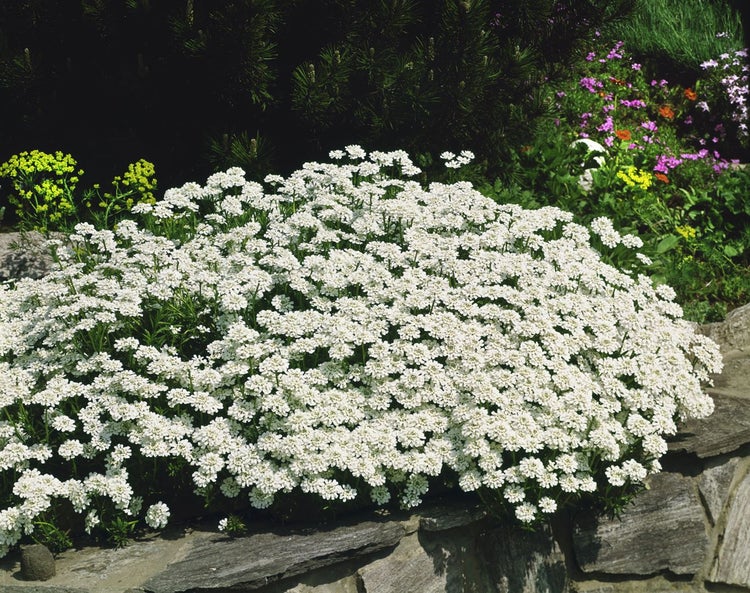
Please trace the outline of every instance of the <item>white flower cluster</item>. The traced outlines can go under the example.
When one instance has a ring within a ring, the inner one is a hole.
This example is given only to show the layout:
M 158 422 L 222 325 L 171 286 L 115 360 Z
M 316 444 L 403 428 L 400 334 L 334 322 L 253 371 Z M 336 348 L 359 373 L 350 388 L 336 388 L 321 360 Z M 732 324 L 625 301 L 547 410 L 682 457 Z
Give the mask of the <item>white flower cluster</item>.
M 590 244 L 590 232 L 555 207 L 532 211 L 493 202 L 465 183 L 421 185 L 404 177 L 418 171 L 404 152 L 366 154 L 356 146 L 332 156 L 351 159 L 351 164 L 308 164 L 287 178 L 268 177 L 272 191 L 245 179 L 240 168 L 211 176 L 205 188 L 193 183 L 167 191 L 162 202 L 137 206 L 144 222 L 123 221 L 111 232 L 80 224 L 68 247 L 58 246 L 59 270 L 39 280 L 21 280 L 0 289 L 0 466 L 5 484 L 14 479 L 0 515 L 0 554 L 16 543 L 55 497 L 66 499 L 95 526 L 91 498 L 103 497 L 134 513 L 143 493 L 133 492 L 127 468 L 138 458 L 178 459 L 190 466 L 196 491 L 216 488 L 226 497 L 246 496 L 256 508 L 268 506 L 278 494 L 297 490 L 346 501 L 365 491 L 379 504 L 397 495 L 405 508 L 419 504 L 431 478 L 452 471 L 465 491 L 488 488 L 500 492 L 523 522 L 555 510 L 560 497 L 640 480 L 653 471 L 680 419 L 709 415 L 713 404 L 700 385 L 722 366 L 717 346 L 694 332 L 667 290 L 605 264 Z M 638 247 L 599 219 L 594 229 L 604 243 Z M 170 510 L 159 502 L 146 511 L 147 524 L 164 527 Z M 87 470 L 87 475 L 70 474 L 71 463 Z M 401 176 L 383 173 L 400 167 Z M 180 226 L 180 239 L 169 233 Z

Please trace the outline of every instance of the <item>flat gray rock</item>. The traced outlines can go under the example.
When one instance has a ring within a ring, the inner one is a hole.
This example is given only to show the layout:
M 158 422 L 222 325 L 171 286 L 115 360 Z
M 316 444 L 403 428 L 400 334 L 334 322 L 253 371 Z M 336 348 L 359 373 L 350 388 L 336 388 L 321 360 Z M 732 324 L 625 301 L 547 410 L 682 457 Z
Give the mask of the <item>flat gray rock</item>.
M 721 374 L 714 377 L 714 384 L 705 390 L 712 395 L 725 395 L 734 397 L 750 399 L 750 349 L 745 351 L 741 350 L 731 350 L 723 353 L 724 368 Z
M 493 588 L 489 590 L 493 593 L 568 593 L 570 583 L 566 568 L 564 555 L 547 529 L 538 528 L 536 532 L 526 531 L 517 527 L 504 526 L 493 530 L 478 540 L 480 544 L 481 556 L 489 569 Z
M 733 350 L 743 350 L 750 353 L 750 304 L 747 304 L 728 313 L 726 318 L 723 322 L 711 323 L 699 326 L 698 330 L 705 335 L 711 338 L 719 344 L 723 353 Z
M 418 534 L 415 533 L 404 538 L 390 555 L 369 564 L 358 571 L 362 591 L 369 593 L 402 593 L 406 592 L 433 593 L 445 593 L 450 572 L 455 569 L 458 560 L 454 554 L 438 555 L 436 561 L 425 549 L 420 542 Z M 450 569 L 446 566 L 448 562 L 452 563 Z
M 750 472 L 744 478 L 735 491 L 727 516 L 727 524 L 719 550 L 718 556 L 710 574 L 710 581 L 717 583 L 723 583 L 746 588 L 750 588 Z
M 633 504 L 623 512 L 620 520 L 604 517 L 594 522 L 584 517 L 575 525 L 573 533 L 573 546 L 577 562 L 583 571 L 589 573 L 606 573 L 616 575 L 653 575 L 666 571 L 678 575 L 692 575 L 700 571 L 704 564 L 709 544 L 702 505 L 694 487 L 693 480 L 673 473 L 661 473 L 649 478 L 650 488 L 637 496 Z
M 405 533 L 405 527 L 397 521 L 370 522 L 329 529 L 320 529 L 307 532 L 264 533 L 238 538 L 216 536 L 197 541 L 194 547 L 186 552 L 184 558 L 167 566 L 163 571 L 143 584 L 144 590 L 150 593 L 167 593 L 209 591 L 215 589 L 239 588 L 253 590 L 282 579 L 299 575 L 320 568 L 396 546 Z
M 34 232 L 27 233 L 13 232 L 2 232 L 0 236 L 0 282 L 21 277 L 40 278 L 48 273 L 53 263 L 51 256 L 46 251 L 43 244 L 44 239 L 41 234 Z
M 669 450 L 673 452 L 695 453 L 699 458 L 707 458 L 735 451 L 744 445 L 750 442 L 750 401 L 744 398 L 721 395 L 713 395 L 716 410 L 707 418 L 690 420 L 680 427 L 678 434 L 670 438 L 669 445 Z
M 447 504 L 431 507 L 420 513 L 419 528 L 425 531 L 441 531 L 458 527 L 463 527 L 479 521 L 487 516 L 487 510 L 482 508 L 463 501 L 463 503 Z
M 716 525 L 728 498 L 730 485 L 740 458 L 735 457 L 720 465 L 713 467 L 706 468 L 698 479 L 698 485 L 700 493 L 704 501 L 708 517 L 712 525 Z

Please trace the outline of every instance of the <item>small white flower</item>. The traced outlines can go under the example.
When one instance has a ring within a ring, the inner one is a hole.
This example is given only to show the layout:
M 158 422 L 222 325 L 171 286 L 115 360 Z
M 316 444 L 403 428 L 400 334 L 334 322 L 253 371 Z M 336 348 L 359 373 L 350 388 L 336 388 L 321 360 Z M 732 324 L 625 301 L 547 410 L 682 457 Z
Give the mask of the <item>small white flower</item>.
M 170 511 L 167 505 L 162 502 L 158 502 L 150 506 L 146 513 L 145 518 L 146 524 L 153 529 L 160 529 L 166 526 L 170 515 Z

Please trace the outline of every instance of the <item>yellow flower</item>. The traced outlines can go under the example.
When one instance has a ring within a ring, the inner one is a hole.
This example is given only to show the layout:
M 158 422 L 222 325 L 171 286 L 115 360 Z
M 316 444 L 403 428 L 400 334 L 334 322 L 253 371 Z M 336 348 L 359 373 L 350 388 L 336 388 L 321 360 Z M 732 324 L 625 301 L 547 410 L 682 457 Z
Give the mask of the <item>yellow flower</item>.
M 0 177 L 10 178 L 14 192 L 8 196 L 9 202 L 14 205 L 23 226 L 47 231 L 49 222 L 63 221 L 66 215 L 76 212 L 72 196 L 80 177 L 71 174 L 76 172 L 76 161 L 71 155 L 58 151 L 52 154 L 37 150 L 32 150 L 13 155 L 4 163 L 0 164 Z M 78 176 L 82 175 L 84 171 L 78 170 Z
M 675 227 L 675 231 L 680 235 L 687 240 L 695 239 L 697 232 L 695 228 L 689 225 L 679 226 Z
M 623 180 L 627 186 L 632 187 L 638 186 L 640 189 L 647 190 L 652 184 L 653 178 L 650 172 L 638 169 L 634 166 L 628 166 L 626 169 L 618 171 L 617 178 Z

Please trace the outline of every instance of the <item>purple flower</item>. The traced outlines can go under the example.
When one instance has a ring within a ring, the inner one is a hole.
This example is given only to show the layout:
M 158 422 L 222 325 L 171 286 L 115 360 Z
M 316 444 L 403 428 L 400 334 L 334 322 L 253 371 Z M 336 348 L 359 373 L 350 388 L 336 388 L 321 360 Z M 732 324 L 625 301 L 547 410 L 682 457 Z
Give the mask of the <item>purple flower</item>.
M 657 158 L 657 162 L 653 170 L 661 173 L 668 174 L 670 170 L 675 168 L 681 164 L 684 160 L 668 155 L 661 155 Z
M 638 98 L 633 100 L 620 100 L 620 104 L 626 107 L 629 107 L 637 109 L 646 107 L 646 103 Z
M 646 143 L 650 144 L 654 142 L 653 141 L 652 137 L 648 135 L 644 135 L 643 137 L 642 135 L 642 140 Z
M 598 89 L 603 88 L 603 83 L 591 77 L 584 77 L 579 81 L 580 86 L 592 93 L 596 93 Z
M 636 71 L 640 71 L 642 66 L 641 65 L 640 63 L 633 63 L 631 66 L 632 69 Z
M 614 141 L 614 137 L 613 136 L 609 136 L 605 138 L 604 143 L 607 147 L 611 147 L 612 146 Z
M 595 52 L 590 52 L 586 57 L 586 61 L 593 61 L 596 56 Z
M 648 131 L 652 132 L 652 133 L 657 131 L 658 127 L 655 122 L 651 121 L 649 121 L 641 123 L 641 127 Z
M 707 101 L 700 101 L 695 105 L 704 111 L 704 112 L 708 112 L 711 110 L 706 102 Z
M 558 91 L 556 94 L 557 97 L 560 98 L 567 96 L 565 95 L 567 94 L 563 91 Z
M 693 122 L 693 117 L 690 115 L 688 115 L 684 120 L 684 124 L 689 125 L 691 125 Z
M 606 114 L 607 113 L 614 110 L 615 109 L 615 105 L 613 104 L 607 104 L 602 107 L 602 112 Z
M 610 132 L 614 130 L 613 118 L 610 116 L 608 116 L 603 124 L 599 125 L 597 128 L 598 131 L 605 132 Z
M 718 66 L 718 62 L 712 59 L 701 63 L 701 68 L 705 69 L 704 70 L 709 68 Z
M 624 43 L 623 41 L 618 41 L 615 45 L 610 51 L 607 56 L 607 59 L 611 60 L 614 59 L 621 59 L 622 55 L 618 51 Z

